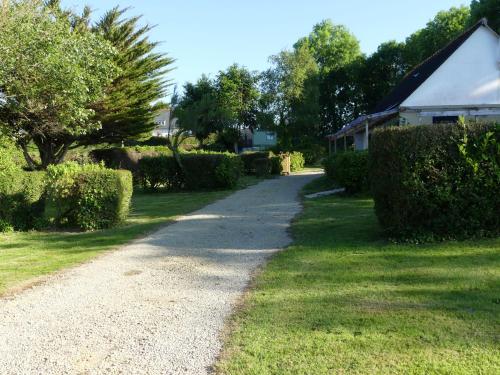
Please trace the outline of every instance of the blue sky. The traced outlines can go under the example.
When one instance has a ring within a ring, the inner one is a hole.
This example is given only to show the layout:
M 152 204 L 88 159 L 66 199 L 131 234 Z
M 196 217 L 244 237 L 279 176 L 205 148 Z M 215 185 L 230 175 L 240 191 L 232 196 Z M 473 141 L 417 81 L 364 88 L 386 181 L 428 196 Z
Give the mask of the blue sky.
M 402 40 L 416 30 L 422 27 L 440 10 L 464 4 L 469 5 L 469 0 L 302 0 L 186 0 L 182 1 L 162 0 L 63 0 L 63 5 L 77 10 L 88 4 L 94 9 L 97 17 L 112 6 L 131 7 L 130 15 L 142 14 L 144 21 L 157 26 L 151 34 L 151 39 L 163 42 L 160 49 L 176 59 L 175 65 L 176 69 L 171 75 L 171 79 L 180 86 L 186 81 L 195 81 L 204 73 L 212 75 L 236 62 L 252 70 L 263 70 L 269 66 L 268 57 L 286 48 L 290 48 L 297 39 L 308 34 L 316 22 L 329 18 L 335 23 L 346 25 L 356 36 L 360 42 L 362 51 L 368 54 L 374 52 L 380 43 L 391 39 Z

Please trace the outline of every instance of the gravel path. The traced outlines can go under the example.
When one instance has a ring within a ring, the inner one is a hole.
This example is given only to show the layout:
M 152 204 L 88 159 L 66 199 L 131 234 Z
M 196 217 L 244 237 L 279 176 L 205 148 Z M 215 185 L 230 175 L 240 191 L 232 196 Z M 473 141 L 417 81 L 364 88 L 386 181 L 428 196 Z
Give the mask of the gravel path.
M 265 181 L 208 206 L 151 235 L 84 265 L 52 277 L 45 284 L 35 287 L 9 299 L 0 299 L 0 374 L 199 374 L 208 373 L 221 348 L 221 332 L 234 304 L 248 283 L 252 272 L 271 254 L 291 242 L 286 230 L 290 221 L 301 209 L 297 197 L 299 189 L 318 175 L 302 174 Z

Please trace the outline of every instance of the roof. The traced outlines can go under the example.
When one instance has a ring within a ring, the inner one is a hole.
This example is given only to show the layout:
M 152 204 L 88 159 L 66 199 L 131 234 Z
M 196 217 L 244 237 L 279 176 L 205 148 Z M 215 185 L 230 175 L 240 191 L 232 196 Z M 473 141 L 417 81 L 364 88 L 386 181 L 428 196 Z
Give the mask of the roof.
M 486 19 L 484 18 L 456 38 L 447 45 L 425 60 L 406 75 L 400 83 L 393 89 L 391 93 L 382 100 L 374 109 L 373 113 L 383 112 L 398 107 L 430 77 L 478 28 L 484 26 L 488 27 Z
M 481 27 L 485 27 L 497 34 L 487 26 L 487 20 L 483 18 L 444 47 L 418 65 L 402 79 L 402 81 L 377 105 L 372 113 L 368 115 L 361 116 L 345 126 L 333 135 L 327 137 L 332 139 L 344 134 L 350 133 L 354 131 L 359 131 L 367 121 L 370 127 L 380 122 L 384 119 L 392 118 L 399 110 L 399 106 L 429 78 L 453 53 L 457 51 L 472 34 Z

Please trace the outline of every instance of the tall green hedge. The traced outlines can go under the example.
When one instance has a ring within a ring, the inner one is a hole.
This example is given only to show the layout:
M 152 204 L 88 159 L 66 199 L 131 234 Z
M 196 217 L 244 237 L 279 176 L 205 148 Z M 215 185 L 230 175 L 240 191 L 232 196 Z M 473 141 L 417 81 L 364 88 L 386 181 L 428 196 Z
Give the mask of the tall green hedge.
M 139 172 L 141 185 L 147 189 L 176 189 L 195 190 L 225 188 L 232 188 L 236 186 L 243 170 L 243 164 L 240 157 L 234 154 L 226 153 L 204 152 L 191 153 L 181 154 L 182 170 L 173 156 L 164 156 L 148 157 L 142 158 L 139 162 Z
M 79 165 L 75 163 L 68 163 L 49 167 L 47 173 L 47 198 L 45 214 L 46 219 L 54 225 L 64 227 L 76 228 L 84 230 L 94 230 L 113 227 L 125 220 L 128 214 L 133 190 L 132 183 L 132 176 L 129 171 L 108 169 L 98 164 Z
M 244 166 L 244 173 L 248 175 L 254 174 L 256 173 L 255 164 L 255 160 L 260 159 L 269 159 L 275 155 L 270 151 L 259 151 L 255 152 L 253 151 L 251 152 L 245 152 L 241 154 L 240 155 L 241 158 Z
M 0 171 L 0 232 L 8 230 L 26 230 L 35 228 L 43 215 L 44 206 L 45 176 L 45 172 L 29 172 L 11 169 Z
M 368 152 L 364 151 L 347 151 L 337 153 L 325 159 L 324 162 L 325 171 L 328 177 L 329 177 L 339 185 L 345 188 L 347 193 L 355 193 L 367 191 L 369 190 L 368 177 Z
M 377 130 L 373 135 L 370 145 L 370 160 L 369 164 L 372 191 L 374 196 L 376 213 L 382 226 L 389 235 L 396 237 L 406 237 L 459 238 L 478 235 L 497 235 L 500 231 L 500 125 L 469 124 L 469 125 L 443 125 L 396 127 Z

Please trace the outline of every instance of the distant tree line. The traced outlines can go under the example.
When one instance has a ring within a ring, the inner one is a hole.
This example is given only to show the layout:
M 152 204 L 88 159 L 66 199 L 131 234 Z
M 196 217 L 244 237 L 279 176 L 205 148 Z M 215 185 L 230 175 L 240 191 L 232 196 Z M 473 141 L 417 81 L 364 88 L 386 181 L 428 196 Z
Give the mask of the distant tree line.
M 490 27 L 500 33 L 500 0 L 474 0 L 469 7 L 456 7 L 440 12 L 423 28 L 410 35 L 404 42 L 390 41 L 381 44 L 373 54 L 366 56 L 361 52 L 358 39 L 344 26 L 334 24 L 328 19 L 315 25 L 309 35 L 298 40 L 291 50 L 284 50 L 270 57 L 271 68 L 263 72 L 252 72 L 235 64 L 211 79 L 205 75 L 194 83 L 187 83 L 179 103 L 184 112 L 195 112 L 196 122 L 191 121 L 192 129 L 201 142 L 211 133 L 217 133 L 222 145 L 237 142 L 238 135 L 237 130 L 243 127 L 277 130 L 281 149 L 305 149 L 324 144 L 326 135 L 339 130 L 342 126 L 360 115 L 371 111 L 382 98 L 387 95 L 408 72 L 484 17 L 488 18 Z

